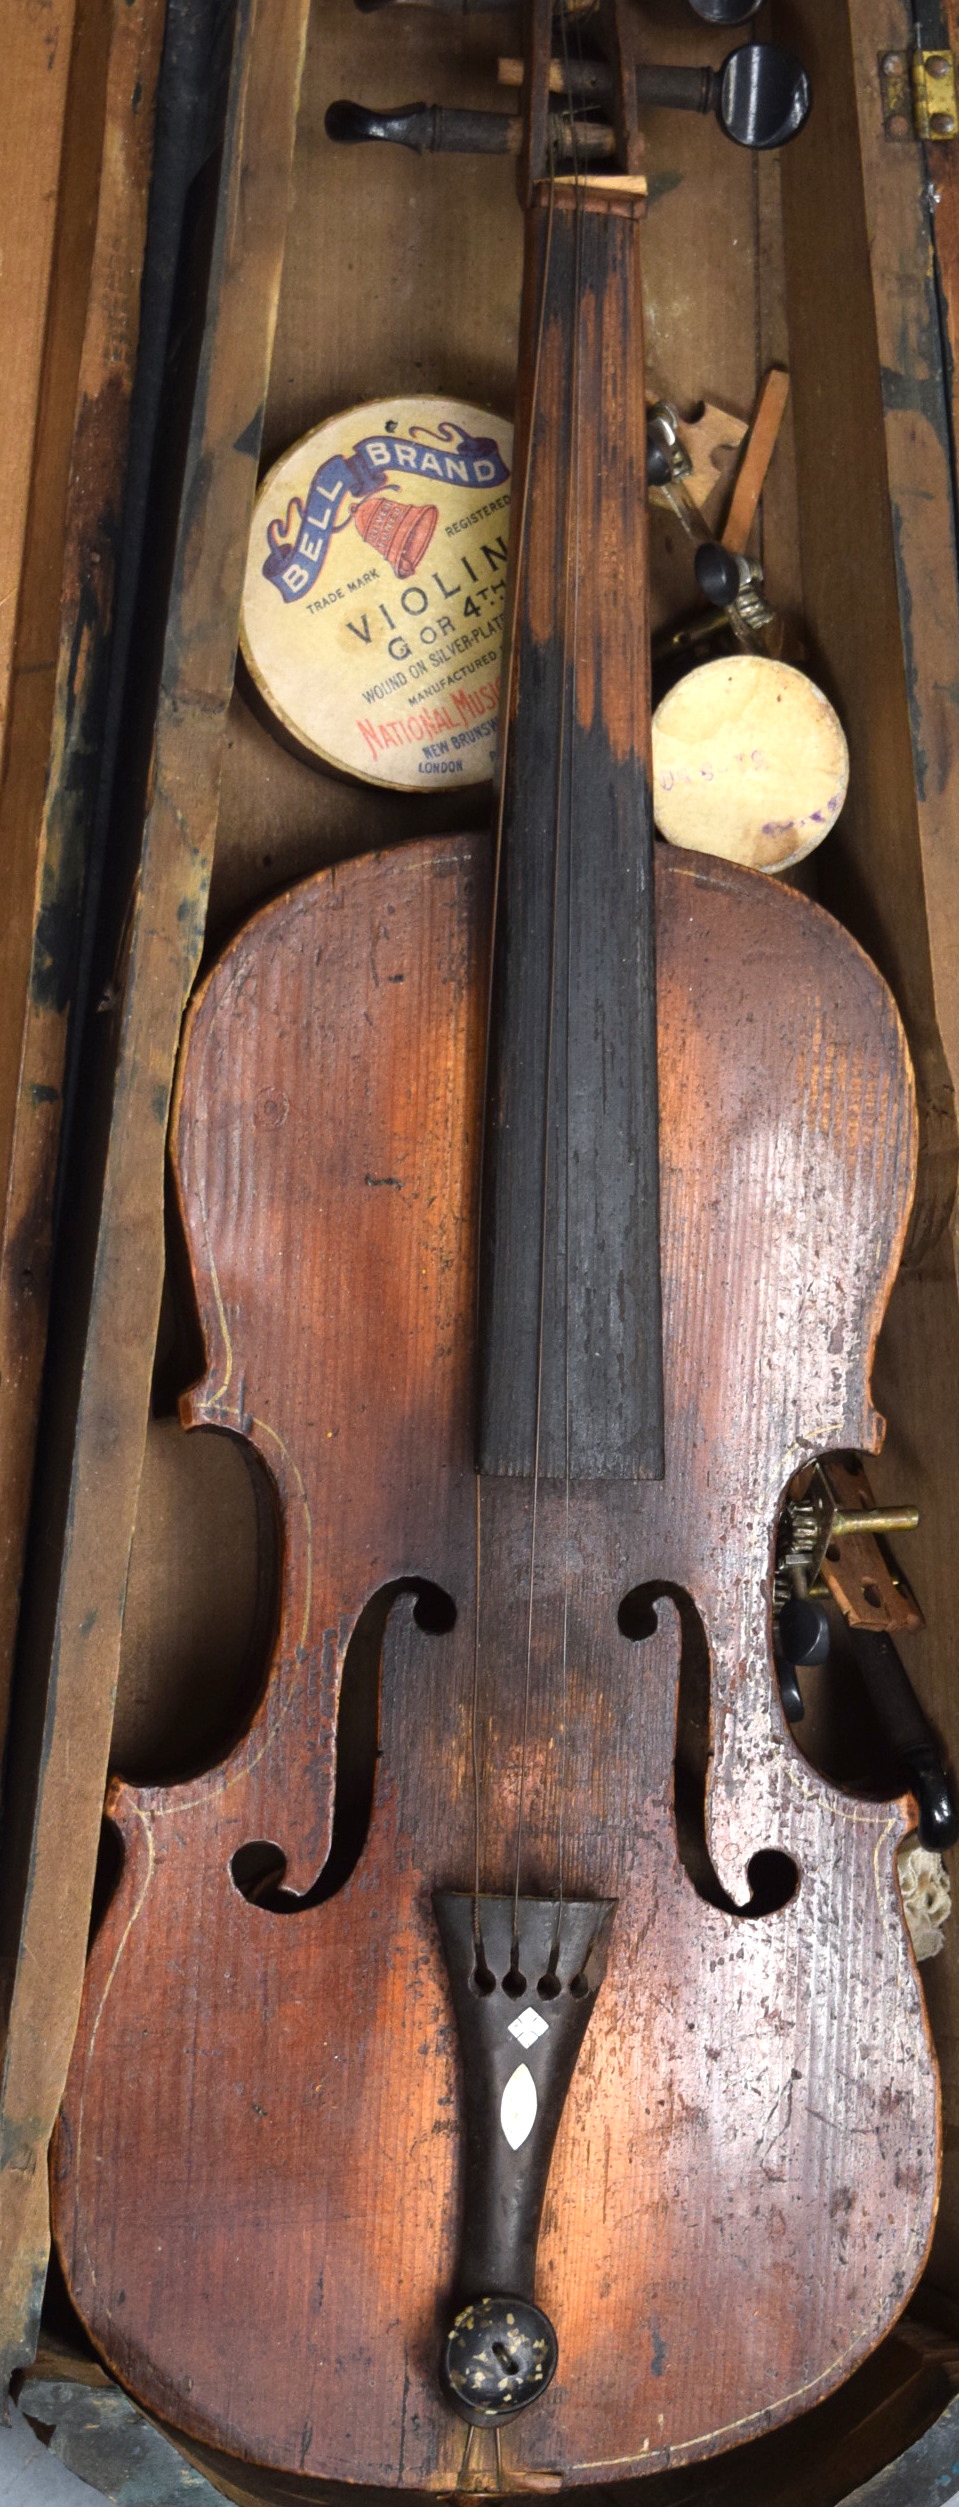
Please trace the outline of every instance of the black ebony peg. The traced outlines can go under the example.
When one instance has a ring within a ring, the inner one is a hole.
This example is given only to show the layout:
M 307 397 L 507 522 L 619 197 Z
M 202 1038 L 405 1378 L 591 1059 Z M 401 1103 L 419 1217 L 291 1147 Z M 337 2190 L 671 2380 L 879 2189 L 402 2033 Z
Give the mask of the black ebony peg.
M 800 132 L 810 111 L 811 93 L 807 74 L 796 59 L 776 45 L 746 44 L 730 54 L 718 72 L 643 64 L 636 69 L 638 103 L 715 114 L 726 136 L 737 144 L 754 149 L 768 149 L 786 144 Z
M 403 145 L 418 152 L 517 153 L 522 129 L 517 118 L 501 113 L 432 106 L 422 103 L 377 111 L 342 98 L 330 104 L 325 117 L 325 131 L 330 140 L 349 145 L 378 141 Z
M 782 145 L 799 133 L 809 113 L 811 98 L 807 74 L 792 56 L 770 44 L 751 44 L 732 52 L 718 72 L 643 64 L 635 71 L 638 104 L 715 113 L 724 134 L 739 145 L 760 150 Z M 522 142 L 521 117 L 493 112 L 415 104 L 380 111 L 340 99 L 329 106 L 325 120 L 326 135 L 339 143 L 392 142 L 423 152 L 519 154 Z M 610 125 L 579 113 L 573 125 L 569 111 L 549 114 L 548 138 L 555 162 L 569 158 L 574 149 L 581 159 L 601 161 L 615 155 L 615 135 Z M 589 80 L 589 101 L 593 102 L 610 82 L 602 64 Z
M 710 604 L 718 609 L 726 609 L 736 600 L 743 587 L 744 563 L 734 553 L 711 541 L 704 541 L 697 547 L 694 559 L 694 570 L 699 589 Z M 747 581 L 751 570 L 745 562 L 745 574 Z
M 776 1654 L 776 1669 L 781 1701 L 787 1722 L 792 1725 L 804 1720 L 805 1709 L 801 1691 L 794 1666 L 781 1654 Z
M 830 1649 L 830 1631 L 827 1613 L 821 1602 L 794 1595 L 785 1602 L 779 1616 L 778 1635 L 783 1655 L 790 1665 L 804 1667 L 824 1664 L 828 1660 Z
M 776 1667 L 783 1709 L 789 1723 L 794 1724 L 804 1720 L 805 1708 L 796 1672 L 796 1666 L 804 1667 L 824 1663 L 829 1656 L 830 1633 L 827 1615 L 821 1604 L 805 1597 L 791 1596 L 784 1604 L 778 1618 L 776 1633 Z
M 713 25 L 731 26 L 744 23 L 758 12 L 763 0 L 689 0 L 694 12 L 703 20 Z M 372 0 L 360 0 L 360 5 L 369 6 Z
M 959 1814 L 940 1744 L 923 1711 L 893 1640 L 887 1631 L 863 1629 L 847 1624 L 845 1633 L 875 1716 L 901 1768 L 902 1780 L 915 1795 L 919 1810 L 918 1835 L 923 1846 L 941 1853 L 954 1844 L 959 1836 Z M 777 1620 L 778 1672 L 784 1710 L 790 1722 L 801 1720 L 802 1703 L 794 1668 L 825 1664 L 829 1660 L 831 1637 L 828 1615 L 823 1603 L 806 1596 L 791 1596 L 784 1604 Z M 801 1713 L 793 1711 L 797 1695 Z
M 923 1846 L 942 1853 L 959 1839 L 959 1816 L 939 1742 L 922 1709 L 897 1650 L 888 1632 L 849 1627 L 848 1635 L 862 1679 L 874 1711 L 901 1764 L 904 1780 L 915 1794 L 919 1809 L 918 1835 Z
M 431 10 L 453 15 L 498 14 L 518 14 L 514 0 L 354 0 L 354 4 L 363 14 L 407 5 L 428 6 Z M 753 5 L 759 5 L 761 0 L 753 0 Z

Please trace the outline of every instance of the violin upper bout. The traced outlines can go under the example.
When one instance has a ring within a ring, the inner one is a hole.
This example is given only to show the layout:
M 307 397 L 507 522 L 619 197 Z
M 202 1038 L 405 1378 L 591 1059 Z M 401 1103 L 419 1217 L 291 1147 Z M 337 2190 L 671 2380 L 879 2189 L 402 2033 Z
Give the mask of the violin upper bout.
M 720 1359 L 731 1356 L 736 1322 L 726 1323 L 726 1298 L 740 1313 L 745 1290 L 762 1305 L 763 1376 L 754 1385 L 766 1424 L 759 1444 L 769 1456 L 773 1503 L 804 1454 L 840 1445 L 876 1449 L 884 1428 L 868 1394 L 873 1352 L 902 1250 L 915 1184 L 917 1141 L 915 1087 L 902 1023 L 887 984 L 850 934 L 806 897 L 763 876 L 703 857 L 683 861 L 656 847 L 662 1186 L 676 1211 L 708 1207 L 708 1256 L 719 1292 L 712 1319 Z M 726 1398 L 742 1406 L 742 1378 Z M 667 1262 L 672 1229 L 663 1223 Z

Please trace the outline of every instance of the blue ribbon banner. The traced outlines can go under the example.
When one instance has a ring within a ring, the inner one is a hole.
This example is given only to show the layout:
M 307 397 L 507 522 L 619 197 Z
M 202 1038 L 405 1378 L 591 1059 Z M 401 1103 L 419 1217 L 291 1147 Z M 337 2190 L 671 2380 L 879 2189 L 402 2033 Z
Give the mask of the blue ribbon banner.
M 499 485 L 510 476 L 495 440 L 474 437 L 450 423 L 435 430 L 440 441 L 421 441 L 390 434 L 370 436 L 355 445 L 352 455 L 335 454 L 322 463 L 315 473 L 304 504 L 294 498 L 284 522 L 277 518 L 268 525 L 269 553 L 261 571 L 288 602 L 297 601 L 313 588 L 324 563 L 331 537 L 350 517 L 338 519 L 345 498 L 363 498 L 377 490 L 390 471 L 474 490 Z M 301 515 L 295 540 L 286 537 L 294 514 Z

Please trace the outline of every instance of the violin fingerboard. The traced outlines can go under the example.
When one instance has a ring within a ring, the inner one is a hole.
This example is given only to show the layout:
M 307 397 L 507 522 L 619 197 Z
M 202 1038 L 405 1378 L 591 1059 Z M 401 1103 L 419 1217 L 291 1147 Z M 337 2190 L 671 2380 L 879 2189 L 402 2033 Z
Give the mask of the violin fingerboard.
M 645 512 L 645 429 L 638 241 L 641 200 L 599 192 L 538 188 L 531 211 L 537 249 L 529 254 L 522 373 L 539 376 L 520 415 L 513 600 L 516 614 L 506 731 L 483 1220 L 484 1289 L 479 1467 L 483 1472 L 580 1480 L 659 1478 L 663 1473 L 656 1054 Z

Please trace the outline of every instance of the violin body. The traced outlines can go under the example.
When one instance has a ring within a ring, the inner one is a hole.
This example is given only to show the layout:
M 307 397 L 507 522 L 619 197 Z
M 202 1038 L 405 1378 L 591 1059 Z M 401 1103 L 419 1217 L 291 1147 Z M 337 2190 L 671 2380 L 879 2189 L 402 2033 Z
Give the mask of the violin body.
M 463 2171 L 463 2077 L 432 1892 L 473 1884 L 472 1722 L 477 1733 L 484 1891 L 513 1888 L 531 1485 L 508 1475 L 485 1481 L 474 1719 L 476 1249 L 490 919 L 490 844 L 462 835 L 328 870 L 263 909 L 228 949 L 192 1008 L 178 1088 L 175 1170 L 208 1360 L 184 1421 L 246 1438 L 269 1475 L 279 1532 L 281 1598 L 269 1678 L 248 1730 L 223 1764 L 171 1789 L 111 1788 L 124 1868 L 94 1947 L 55 2161 L 55 2229 L 72 2293 L 99 2351 L 150 2411 L 236 2455 L 303 2475 L 448 2492 L 458 2483 L 467 2435 L 439 2388 L 436 2354 L 455 2270 Z M 879 1443 L 868 1372 L 911 1198 L 915 1119 L 903 1033 L 886 988 L 852 940 L 807 901 L 750 873 L 661 852 L 656 870 L 665 1478 L 540 1486 L 526 1760 L 526 1889 L 568 1892 L 616 1900 L 606 1968 L 558 2129 L 539 2244 L 536 2286 L 561 2338 L 556 2382 L 503 2436 L 504 2486 L 597 2482 L 708 2454 L 804 2410 L 844 2377 L 894 2321 L 924 2263 L 936 2200 L 937 2090 L 923 2001 L 901 1914 L 894 1862 L 909 1806 L 848 1799 L 803 1761 L 782 1718 L 770 1650 L 772 1540 L 785 1482 L 818 1449 Z M 374 1676 L 382 1628 L 378 1753 L 368 1831 L 350 1871 L 337 1789 L 338 1715 Z M 260 1841 L 302 1903 L 257 1904 L 248 1869 Z

